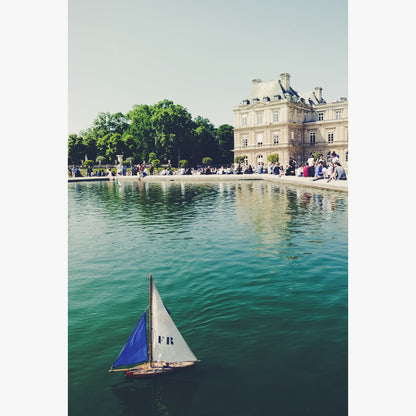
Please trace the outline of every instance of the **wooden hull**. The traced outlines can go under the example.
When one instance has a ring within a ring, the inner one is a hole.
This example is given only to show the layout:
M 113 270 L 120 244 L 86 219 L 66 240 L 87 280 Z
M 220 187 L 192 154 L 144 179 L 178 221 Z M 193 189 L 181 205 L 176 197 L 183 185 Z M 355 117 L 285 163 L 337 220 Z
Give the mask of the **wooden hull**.
M 196 363 L 192 362 L 181 362 L 177 363 L 153 363 L 151 367 L 148 362 L 126 371 L 126 376 L 131 377 L 137 378 L 152 377 L 156 376 L 170 373 L 186 368 L 193 366 Z

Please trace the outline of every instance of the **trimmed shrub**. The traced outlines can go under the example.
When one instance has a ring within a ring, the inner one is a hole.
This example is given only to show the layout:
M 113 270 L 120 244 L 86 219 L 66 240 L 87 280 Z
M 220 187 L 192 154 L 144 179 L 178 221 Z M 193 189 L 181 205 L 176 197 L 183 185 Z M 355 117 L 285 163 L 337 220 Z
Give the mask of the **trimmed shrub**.
M 153 159 L 151 162 L 153 167 L 156 169 L 158 169 L 160 167 L 160 163 L 161 164 L 159 159 Z
M 268 162 L 275 163 L 279 162 L 279 155 L 275 153 L 276 154 L 271 154 L 267 156 L 267 158 Z
M 83 166 L 85 167 L 92 166 L 96 163 L 92 160 L 86 160 L 83 162 Z
M 202 160 L 202 164 L 205 165 L 211 165 L 213 163 L 213 159 L 210 157 L 204 157 Z

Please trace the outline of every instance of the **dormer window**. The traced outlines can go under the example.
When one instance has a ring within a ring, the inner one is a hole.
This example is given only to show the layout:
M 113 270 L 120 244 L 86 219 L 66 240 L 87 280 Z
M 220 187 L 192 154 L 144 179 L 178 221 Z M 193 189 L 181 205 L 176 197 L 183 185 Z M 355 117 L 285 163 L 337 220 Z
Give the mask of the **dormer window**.
M 318 115 L 318 121 L 323 121 L 324 119 L 324 112 L 319 112 Z

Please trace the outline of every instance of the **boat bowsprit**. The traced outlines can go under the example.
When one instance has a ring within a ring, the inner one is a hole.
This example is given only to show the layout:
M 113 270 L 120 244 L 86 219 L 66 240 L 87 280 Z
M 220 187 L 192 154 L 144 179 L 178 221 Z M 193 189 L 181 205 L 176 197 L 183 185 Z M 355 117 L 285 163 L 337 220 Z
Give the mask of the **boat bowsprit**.
M 163 303 L 156 287 L 153 282 L 152 276 L 150 274 L 149 291 L 149 302 L 148 329 L 147 327 L 146 310 L 144 313 L 109 371 L 111 372 L 124 371 L 128 377 L 149 377 L 168 373 L 193 366 L 198 360 L 185 341 L 170 316 L 169 312 Z

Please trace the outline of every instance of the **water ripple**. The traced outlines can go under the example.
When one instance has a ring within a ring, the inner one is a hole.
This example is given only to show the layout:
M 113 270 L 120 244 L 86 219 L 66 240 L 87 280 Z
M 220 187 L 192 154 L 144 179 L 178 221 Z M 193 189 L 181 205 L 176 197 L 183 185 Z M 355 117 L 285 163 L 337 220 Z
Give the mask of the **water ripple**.
M 276 414 L 276 396 L 281 414 L 306 414 L 304 402 L 320 415 L 346 414 L 347 388 L 347 320 L 348 298 L 347 263 L 347 196 L 336 193 L 254 182 L 239 183 L 182 184 L 132 183 L 118 190 L 112 183 L 69 184 L 68 205 L 68 268 L 69 404 L 72 414 L 94 414 L 106 415 L 136 414 L 137 403 L 149 410 L 161 403 L 173 414 Z M 150 273 L 181 332 L 201 362 L 192 371 L 158 381 L 128 384 L 135 397 L 130 404 L 124 378 L 105 374 L 148 304 L 148 277 Z M 255 411 L 244 398 L 255 397 L 259 399 Z M 188 393 L 184 398 L 171 386 L 175 383 Z

